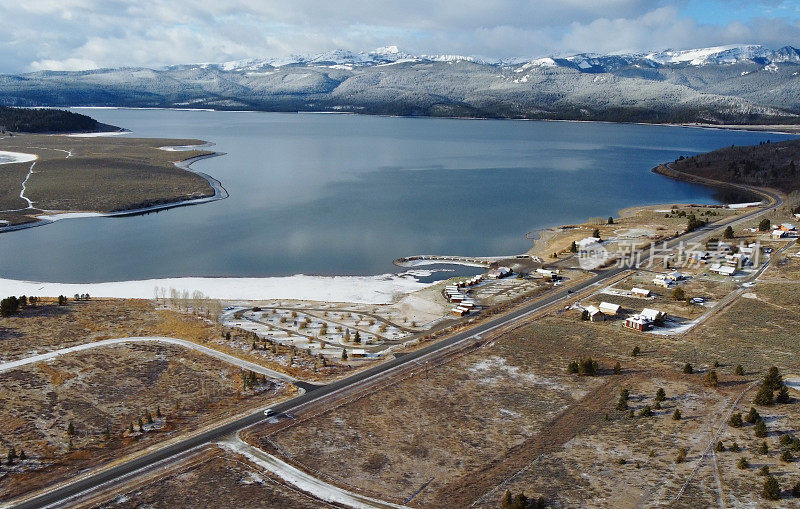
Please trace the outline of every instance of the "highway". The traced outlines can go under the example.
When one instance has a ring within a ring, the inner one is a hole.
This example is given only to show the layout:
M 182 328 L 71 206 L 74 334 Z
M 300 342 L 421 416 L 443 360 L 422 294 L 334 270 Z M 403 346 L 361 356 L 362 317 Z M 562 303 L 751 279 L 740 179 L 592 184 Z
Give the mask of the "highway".
M 412 362 L 422 363 L 446 352 L 449 348 L 534 314 L 593 285 L 598 285 L 629 269 L 624 266 L 597 271 L 593 277 L 564 290 L 555 292 L 521 308 L 481 323 L 470 329 L 453 335 L 415 351 L 318 388 L 271 407 L 277 414 L 290 412 L 301 406 L 355 386 L 369 379 L 386 376 Z M 266 420 L 262 410 L 136 458 L 129 461 L 74 480 L 68 484 L 55 486 L 50 491 L 16 502 L 11 501 L 11 508 L 30 509 L 45 507 L 58 503 L 142 469 L 195 448 L 218 440 L 223 437 Z M 667 249 L 674 249 L 681 242 L 692 241 L 713 231 L 719 230 L 731 224 L 747 221 L 782 204 L 783 200 L 779 195 L 758 190 L 760 194 L 768 196 L 775 202 L 764 208 L 714 225 L 707 225 L 692 232 L 677 236 L 667 242 Z M 645 249 L 642 254 L 649 254 Z

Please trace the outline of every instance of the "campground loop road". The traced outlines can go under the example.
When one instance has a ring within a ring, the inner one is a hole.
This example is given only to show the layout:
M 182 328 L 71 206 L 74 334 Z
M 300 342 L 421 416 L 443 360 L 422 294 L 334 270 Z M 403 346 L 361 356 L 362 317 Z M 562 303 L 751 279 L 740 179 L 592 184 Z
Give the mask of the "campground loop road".
M 289 400 L 271 407 L 276 413 L 286 413 L 297 409 L 303 405 L 355 386 L 367 380 L 390 375 L 407 364 L 433 358 L 439 354 L 446 354 L 451 347 L 477 339 L 482 335 L 528 317 L 591 286 L 600 284 L 629 269 L 629 267 L 616 267 L 596 271 L 594 276 L 566 290 L 556 292 L 525 306 L 407 354 L 305 393 Z M 6 506 L 22 509 L 30 509 L 46 507 L 65 502 L 88 491 L 161 461 L 165 460 L 194 448 L 217 441 L 228 435 L 266 420 L 262 410 L 152 452 L 115 466 L 77 477 L 68 483 L 55 486 L 41 494 L 11 501 Z M 705 226 L 666 241 L 667 249 L 673 249 L 683 242 L 694 240 L 713 231 L 749 220 L 783 204 L 782 198 L 774 192 L 758 190 L 759 194 L 767 196 L 774 202 L 765 207 L 729 220 Z

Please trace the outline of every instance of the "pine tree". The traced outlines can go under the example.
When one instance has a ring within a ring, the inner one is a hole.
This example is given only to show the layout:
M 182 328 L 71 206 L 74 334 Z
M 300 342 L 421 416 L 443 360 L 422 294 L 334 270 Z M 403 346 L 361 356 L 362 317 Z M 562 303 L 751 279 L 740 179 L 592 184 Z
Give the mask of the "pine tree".
M 758 420 L 754 426 L 753 430 L 756 437 L 763 438 L 767 436 L 767 429 L 766 425 L 763 420 Z
M 665 392 L 663 388 L 659 388 L 656 393 L 655 400 L 657 402 L 661 402 L 665 400 L 666 398 Z
M 72 421 L 71 420 L 68 424 L 67 433 L 70 436 L 74 436 L 75 434 L 75 428 Z
M 129 425 L 128 430 L 130 434 L 133 434 L 134 432 L 134 428 L 133 423 L 129 423 Z
M 160 406 L 157 406 L 156 413 L 156 417 L 158 418 L 162 418 L 162 414 L 160 408 Z
M 681 420 L 682 416 L 680 410 L 676 408 L 673 414 L 672 419 L 677 421 L 680 420 Z
M 354 342 L 358 344 L 361 342 L 360 334 L 358 330 L 356 330 L 354 337 Z
M 744 376 L 745 374 L 745 372 L 743 367 L 741 364 L 737 364 L 736 368 L 735 366 L 734 374 L 738 376 Z
M 141 417 L 138 417 L 138 422 L 137 420 L 139 432 L 143 432 L 143 421 Z
M 616 375 L 617 375 L 621 374 L 622 368 L 621 370 L 621 366 L 619 362 L 616 362 L 613 369 L 613 373 Z
M 779 500 L 781 492 L 780 486 L 777 480 L 774 476 L 770 475 L 765 479 L 764 486 L 762 493 L 763 497 L 768 500 Z
M 341 359 L 343 360 L 347 360 L 348 358 L 347 350 L 346 349 L 342 349 Z
M 760 454 L 765 455 L 769 453 L 769 449 L 768 445 L 766 441 L 762 441 L 758 446 L 756 451 Z
M 748 424 L 753 424 L 760 420 L 761 420 L 760 414 L 757 411 L 754 407 L 751 407 L 748 413 L 744 418 L 745 422 L 750 423 Z
M 20 461 L 25 461 L 27 458 L 27 456 L 24 450 L 21 450 L 18 457 Z
M 14 447 L 12 446 L 9 450 L 7 454 L 7 464 L 9 465 L 13 465 L 17 457 L 17 454 Z
M 776 403 L 782 404 L 786 404 L 791 402 L 791 398 L 787 388 L 784 384 L 778 391 L 777 395 L 775 399 Z
M 693 372 L 693 367 L 690 363 L 686 363 L 684 366 L 683 371 L 684 374 L 692 374 Z
M 737 467 L 740 469 L 745 469 L 749 468 L 749 463 L 747 459 L 743 457 L 740 457 L 737 463 Z
M 704 381 L 707 386 L 714 388 L 718 387 L 718 378 L 717 374 L 715 370 L 710 370 L 706 375 Z
M 734 413 L 730 418 L 728 423 L 731 427 L 740 428 L 743 426 L 742 415 L 741 413 Z

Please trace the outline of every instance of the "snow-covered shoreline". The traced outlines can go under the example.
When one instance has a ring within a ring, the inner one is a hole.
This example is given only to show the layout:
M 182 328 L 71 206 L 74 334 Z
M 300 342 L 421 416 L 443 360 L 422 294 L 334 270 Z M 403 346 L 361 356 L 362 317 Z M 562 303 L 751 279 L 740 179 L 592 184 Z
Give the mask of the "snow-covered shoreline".
M 371 304 L 389 304 L 403 296 L 434 284 L 420 282 L 413 274 L 401 273 L 370 276 L 311 276 L 299 274 L 291 276 L 258 278 L 221 278 L 199 277 L 170 278 L 94 283 L 55 283 L 0 279 L 0 295 L 31 295 L 49 297 L 87 293 L 94 297 L 153 299 L 158 288 L 168 297 L 171 289 L 192 293 L 198 290 L 210 298 L 228 300 L 262 300 L 273 299 L 306 300 Z

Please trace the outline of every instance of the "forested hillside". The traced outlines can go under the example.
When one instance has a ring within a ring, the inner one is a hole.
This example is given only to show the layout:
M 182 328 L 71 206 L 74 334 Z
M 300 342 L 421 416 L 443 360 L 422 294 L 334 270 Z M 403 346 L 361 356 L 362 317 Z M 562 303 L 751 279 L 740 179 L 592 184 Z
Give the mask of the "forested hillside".
M 57 109 L 36 109 L 5 107 L 0 107 L 0 130 L 14 132 L 37 133 L 98 132 L 101 125 L 94 119 L 88 116 Z

